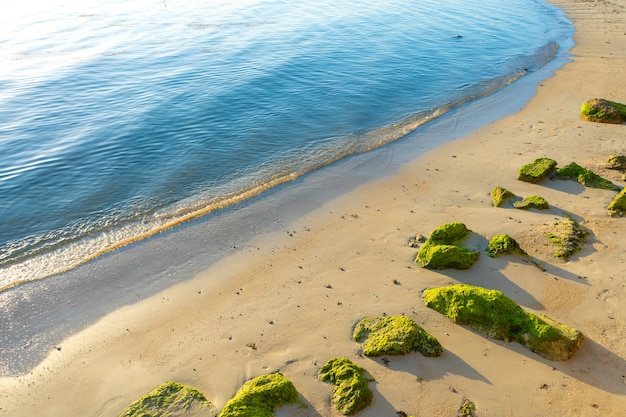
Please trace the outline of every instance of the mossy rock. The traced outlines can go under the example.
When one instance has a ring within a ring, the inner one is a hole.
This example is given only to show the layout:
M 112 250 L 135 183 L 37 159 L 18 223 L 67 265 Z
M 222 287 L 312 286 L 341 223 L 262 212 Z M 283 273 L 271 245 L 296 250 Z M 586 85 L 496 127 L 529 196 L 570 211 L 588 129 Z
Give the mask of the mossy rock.
M 611 216 L 624 216 L 626 213 L 626 188 L 619 193 L 617 195 L 611 202 L 608 206 L 608 210 Z
M 626 155 L 613 155 L 608 158 L 606 165 L 607 169 L 614 169 L 619 170 L 626 171 Z
M 514 193 L 502 187 L 497 186 L 490 192 L 490 196 L 492 199 L 494 207 L 500 207 L 505 204 L 509 201 L 517 197 Z
M 292 382 L 279 373 L 259 376 L 244 383 L 233 398 L 228 401 L 219 415 L 219 417 L 271 417 L 275 415 L 275 410 L 286 404 L 294 403 L 298 401 L 299 397 L 298 393 Z
M 334 385 L 332 401 L 338 411 L 345 415 L 353 415 L 371 405 L 373 394 L 367 383 L 374 380 L 367 371 L 346 358 L 338 357 L 329 360 L 320 370 L 318 376 L 321 381 L 330 383 Z
M 415 262 L 424 268 L 433 269 L 445 269 L 449 268 L 460 269 L 469 269 L 479 258 L 479 252 L 473 251 L 463 245 L 468 236 L 472 232 L 462 223 L 455 222 L 443 225 L 433 231 L 425 243 L 421 246 L 416 257 Z
M 614 184 L 609 180 L 602 177 L 583 167 L 573 162 L 572 163 L 557 170 L 557 171 L 552 179 L 571 180 L 575 180 L 587 187 L 603 189 L 615 191 L 620 191 L 620 187 Z
M 152 391 L 131 404 L 119 417 L 162 417 L 173 415 L 182 415 L 183 412 L 195 409 L 194 415 L 215 415 L 215 408 L 204 396 L 204 395 L 195 389 L 176 382 L 168 382 L 158 386 Z
M 532 162 L 521 167 L 518 172 L 518 179 L 525 182 L 534 183 L 538 183 L 544 180 L 552 171 L 556 167 L 557 163 L 555 160 L 545 157 L 536 159 Z
M 539 196 L 533 195 L 534 196 L 529 196 L 520 201 L 514 202 L 514 207 L 518 209 L 534 209 L 545 210 L 549 209 L 549 204 L 544 198 Z
M 440 357 L 444 351 L 437 339 L 429 334 L 411 319 L 404 316 L 390 316 L 388 317 L 366 317 L 358 322 L 353 333 L 353 339 L 363 345 L 363 354 L 370 356 L 393 355 L 401 355 L 417 351 L 428 357 Z
M 532 351 L 549 360 L 567 360 L 575 353 L 580 346 L 584 338 L 582 334 L 576 330 L 544 316 L 540 317 L 525 311 L 516 303 L 497 290 L 490 290 L 465 284 L 460 284 L 447 287 L 426 289 L 423 295 L 425 305 L 445 315 L 457 324 L 466 325 L 494 339 L 506 341 L 515 341 L 527 347 Z
M 589 232 L 577 222 L 571 218 L 567 218 L 554 224 L 551 229 L 546 235 L 550 241 L 555 246 L 554 257 L 564 260 L 568 260 L 573 255 L 581 250 L 587 239 Z
M 496 235 L 491 238 L 488 244 L 486 251 L 487 255 L 493 258 L 501 255 L 514 254 L 520 255 L 528 257 L 528 254 L 519 246 L 518 242 L 509 236 L 505 234 Z
M 617 102 L 601 99 L 594 98 L 583 103 L 580 111 L 582 119 L 593 122 L 604 123 L 621 124 L 626 121 L 626 105 Z

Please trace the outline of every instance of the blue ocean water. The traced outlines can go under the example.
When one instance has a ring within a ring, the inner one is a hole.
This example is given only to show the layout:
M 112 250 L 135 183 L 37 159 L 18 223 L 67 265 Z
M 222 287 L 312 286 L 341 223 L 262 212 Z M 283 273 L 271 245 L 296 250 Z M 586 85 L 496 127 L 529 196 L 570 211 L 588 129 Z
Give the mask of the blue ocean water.
M 501 0 L 340 1 L 218 0 L 209 1 L 155 0 L 127 1 L 105 0 L 92 4 L 71 0 L 47 4 L 26 0 L 15 2 L 0 1 L 0 266 L 0 287 L 51 276 L 91 260 L 103 253 L 256 194 L 349 155 L 365 151 L 402 138 L 422 124 L 467 101 L 492 93 L 554 58 L 559 41 L 572 36 L 572 26 L 558 9 L 539 0 L 511 0 L 503 7 Z

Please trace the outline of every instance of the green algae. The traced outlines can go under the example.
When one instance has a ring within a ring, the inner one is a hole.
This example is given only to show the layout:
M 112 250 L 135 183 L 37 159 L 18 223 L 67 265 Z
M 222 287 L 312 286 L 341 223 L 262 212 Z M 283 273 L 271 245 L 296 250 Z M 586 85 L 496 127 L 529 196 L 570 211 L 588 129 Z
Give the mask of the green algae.
M 626 120 L 626 105 L 613 101 L 602 99 L 597 99 L 593 98 L 583 103 L 580 110 L 581 118 L 588 121 L 602 123 L 623 124 Z
M 473 251 L 463 245 L 468 236 L 472 232 L 462 223 L 455 222 L 443 225 L 433 231 L 428 239 L 420 248 L 416 257 L 415 262 L 424 268 L 433 269 L 444 269 L 448 268 L 463 269 L 469 269 L 479 258 L 479 252 Z
M 502 187 L 497 186 L 490 192 L 490 196 L 492 199 L 494 207 L 500 207 L 516 197 L 518 197 L 510 191 Z
M 506 234 L 496 235 L 491 238 L 488 244 L 486 251 L 487 255 L 493 258 L 501 255 L 512 254 L 523 255 L 521 256 L 529 257 L 527 253 L 519 246 L 518 242 Z
M 518 179 L 525 182 L 534 183 L 538 183 L 545 179 L 557 165 L 557 162 L 554 160 L 549 158 L 543 157 L 544 158 L 539 158 L 528 164 L 523 165 L 518 172 Z
M 604 178 L 585 168 L 573 162 L 572 163 L 557 170 L 553 178 L 563 180 L 575 180 L 587 187 L 603 189 L 615 191 L 620 191 L 620 187 L 614 184 L 609 180 Z
M 459 409 L 459 416 L 462 417 L 469 417 L 473 416 L 473 412 L 476 408 L 474 403 L 470 400 L 466 398 L 463 402 Z
M 228 401 L 219 415 L 219 417 L 270 417 L 274 416 L 276 410 L 283 405 L 297 402 L 299 398 L 298 393 L 292 382 L 287 379 L 280 373 L 275 373 L 267 375 L 262 375 L 255 378 L 244 383 L 233 398 Z
M 551 229 L 546 235 L 550 241 L 555 246 L 554 257 L 564 260 L 568 260 L 573 255 L 581 250 L 587 239 L 589 232 L 577 222 L 571 218 L 567 218 L 554 224 Z
M 459 284 L 447 287 L 428 289 L 424 291 L 423 298 L 426 306 L 435 310 L 445 315 L 457 324 L 466 325 L 492 338 L 505 341 L 516 341 L 548 360 L 568 360 L 580 346 L 583 340 L 583 335 L 575 329 L 557 322 L 545 316 L 540 317 L 525 311 L 517 304 L 499 291 L 486 289 L 465 284 Z
M 152 391 L 131 404 L 119 417 L 163 417 L 178 413 L 182 410 L 188 410 L 195 406 L 203 409 L 208 412 L 215 411 L 213 406 L 204 396 L 204 395 L 195 389 L 176 382 L 168 382 L 158 386 Z M 210 415 L 216 415 L 214 412 Z
M 549 209 L 549 205 L 547 201 L 543 197 L 535 195 L 527 197 L 520 201 L 514 202 L 513 206 L 518 209 L 522 209 L 526 210 L 531 209 L 535 209 L 544 210 Z
M 438 357 L 442 355 L 443 349 L 437 339 L 429 334 L 409 317 L 401 316 L 390 316 L 388 317 L 366 317 L 358 322 L 353 333 L 353 339 L 363 345 L 363 353 L 367 356 L 394 355 L 401 355 L 416 351 L 428 357 Z
M 611 155 L 608 159 L 606 165 L 606 167 L 610 169 L 621 170 L 623 171 L 626 170 L 626 155 Z
M 609 204 L 607 208 L 611 216 L 622 216 L 626 214 L 626 188 L 616 195 L 616 196 Z
M 329 360 L 320 370 L 318 376 L 321 381 L 330 383 L 334 385 L 332 401 L 339 412 L 345 415 L 350 415 L 355 414 L 367 407 L 371 404 L 374 395 L 368 385 L 368 381 L 373 381 L 373 379 L 366 370 L 355 364 L 346 358 L 341 357 L 337 357 Z

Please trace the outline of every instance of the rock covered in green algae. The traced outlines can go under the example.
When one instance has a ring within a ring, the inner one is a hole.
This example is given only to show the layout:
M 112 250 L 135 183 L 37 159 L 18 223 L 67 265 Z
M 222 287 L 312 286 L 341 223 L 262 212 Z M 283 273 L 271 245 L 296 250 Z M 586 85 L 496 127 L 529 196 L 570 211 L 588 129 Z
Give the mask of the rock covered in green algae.
M 228 401 L 219 415 L 219 417 L 271 417 L 275 415 L 275 410 L 283 405 L 297 402 L 299 398 L 298 393 L 292 382 L 287 379 L 280 373 L 259 376 L 244 383 L 233 398 Z
M 479 252 L 473 251 L 463 245 L 468 236 L 472 232 L 462 223 L 455 222 L 443 225 L 433 231 L 430 236 L 424 244 L 419 250 L 415 262 L 422 267 L 430 269 L 444 269 L 448 268 L 463 269 L 469 269 L 479 258 Z
M 626 155 L 613 155 L 608 158 L 606 165 L 606 168 L 619 170 L 626 171 Z
M 617 195 L 611 202 L 608 206 L 608 210 L 611 216 L 624 216 L 626 213 L 626 188 L 619 193 Z
M 528 254 L 519 246 L 518 242 L 506 234 L 496 235 L 491 238 L 488 244 L 486 251 L 487 255 L 493 258 L 501 255 L 512 254 L 516 254 L 528 257 Z
M 330 359 L 320 370 L 318 376 L 321 381 L 330 383 L 334 385 L 333 395 L 332 400 L 337 410 L 344 415 L 350 415 L 355 414 L 372 404 L 373 394 L 367 383 L 374 380 L 367 371 L 346 358 L 340 357 Z
M 528 164 L 523 165 L 518 172 L 518 179 L 525 182 L 534 183 L 538 183 L 545 179 L 557 165 L 557 162 L 554 160 L 549 158 L 543 157 L 544 158 L 539 158 Z
M 587 169 L 580 166 L 573 162 L 572 163 L 557 170 L 553 178 L 555 179 L 568 180 L 575 180 L 587 187 L 603 189 L 615 191 L 620 191 L 620 187 L 614 184 L 609 180 L 602 177 Z
M 546 233 L 546 235 L 555 248 L 554 256 L 560 259 L 567 260 L 573 255 L 582 249 L 582 247 L 586 242 L 589 232 L 577 222 L 570 218 L 566 218 L 561 221 L 554 223 L 550 231 Z
M 540 317 L 525 311 L 517 304 L 499 291 L 486 289 L 465 284 L 460 284 L 447 287 L 428 289 L 424 291 L 423 298 L 426 306 L 435 310 L 445 315 L 456 323 L 468 326 L 495 339 L 507 341 L 516 341 L 548 360 L 567 360 L 575 353 L 580 346 L 584 338 L 582 334 L 576 330 L 544 316 Z
M 195 389 L 176 382 L 168 382 L 158 386 L 152 391 L 131 404 L 119 417 L 162 417 L 169 416 L 174 414 L 181 415 L 180 413 L 188 410 L 195 409 L 194 415 L 215 416 L 215 410 L 213 406 L 204 396 L 204 395 Z
M 549 209 L 549 204 L 544 198 L 540 196 L 533 195 L 527 197 L 520 201 L 514 202 L 513 206 L 518 209 L 525 209 L 523 210 L 531 209 L 535 209 L 544 210 Z
M 517 196 L 510 191 L 502 187 L 497 186 L 490 192 L 490 196 L 492 199 L 494 207 L 500 207 L 505 204 L 509 201 Z
M 583 103 L 580 110 L 581 118 L 588 121 L 602 123 L 623 124 L 626 120 L 626 105 L 617 102 L 601 99 L 593 98 Z
M 358 322 L 353 333 L 353 340 L 363 344 L 363 354 L 369 356 L 392 355 L 401 355 L 417 351 L 428 357 L 437 357 L 442 355 L 443 350 L 438 340 L 429 334 L 411 319 L 404 316 L 391 316 L 387 317 L 365 317 Z

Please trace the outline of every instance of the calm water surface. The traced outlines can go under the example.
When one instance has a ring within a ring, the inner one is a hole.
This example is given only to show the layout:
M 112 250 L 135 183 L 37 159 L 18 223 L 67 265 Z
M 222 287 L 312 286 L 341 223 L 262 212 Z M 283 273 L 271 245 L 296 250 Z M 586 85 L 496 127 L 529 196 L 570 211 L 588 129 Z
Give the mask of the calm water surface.
M 558 9 L 536 0 L 510 0 L 503 8 L 501 0 L 399 1 L 287 1 L 265 0 L 227 1 L 131 1 L 105 0 L 92 4 L 71 0 L 48 3 L 24 0 L 0 3 L 0 259 L 0 287 L 54 275 L 115 248 L 246 198 L 344 157 L 396 140 L 451 108 L 494 91 L 548 62 L 557 52 L 557 42 L 571 36 L 572 26 Z

